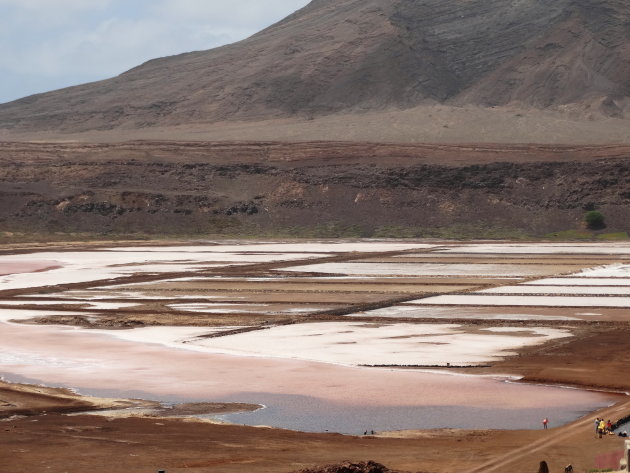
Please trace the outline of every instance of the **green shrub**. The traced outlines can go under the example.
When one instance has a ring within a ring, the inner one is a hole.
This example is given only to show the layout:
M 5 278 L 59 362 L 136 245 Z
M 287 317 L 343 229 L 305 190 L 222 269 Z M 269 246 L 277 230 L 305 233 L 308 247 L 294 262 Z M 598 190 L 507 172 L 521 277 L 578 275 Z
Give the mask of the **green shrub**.
M 605 227 L 604 216 L 601 212 L 594 210 L 587 212 L 584 216 L 584 221 L 586 224 L 587 228 L 592 229 L 600 229 Z

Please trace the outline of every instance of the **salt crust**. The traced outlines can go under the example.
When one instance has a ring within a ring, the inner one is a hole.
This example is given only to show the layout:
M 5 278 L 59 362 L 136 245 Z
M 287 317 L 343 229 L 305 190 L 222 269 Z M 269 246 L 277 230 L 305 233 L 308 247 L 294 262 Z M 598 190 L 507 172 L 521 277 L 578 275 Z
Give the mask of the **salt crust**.
M 100 334 L 114 337 L 118 339 L 131 342 L 157 344 L 172 348 L 186 348 L 186 344 L 193 340 L 205 335 L 215 334 L 238 329 L 243 327 L 232 326 L 216 327 L 185 327 L 160 326 L 156 327 L 145 327 L 128 330 L 120 330 L 116 331 L 106 330 L 91 330 L 90 333 Z
M 350 242 L 324 241 L 310 241 L 302 243 L 258 243 L 226 244 L 222 242 L 207 245 L 191 246 L 147 247 L 143 247 L 141 251 L 196 253 L 204 252 L 217 253 L 249 253 L 254 252 L 277 253 L 304 252 L 328 253 L 347 252 L 370 252 L 399 251 L 415 249 L 429 249 L 434 248 L 438 245 L 421 243 L 405 243 L 382 241 L 373 241 Z M 140 248 L 134 247 L 128 248 L 112 248 L 107 250 L 137 252 Z
M 513 352 L 506 351 L 543 343 L 549 340 L 571 336 L 569 331 L 549 328 L 504 328 L 501 335 L 489 330 L 471 333 L 461 326 L 449 324 L 437 325 L 395 324 L 369 324 L 353 322 L 329 322 L 274 327 L 268 330 L 243 333 L 217 338 L 197 340 L 192 342 L 198 348 L 209 352 L 248 356 L 255 356 L 297 359 L 347 365 L 421 365 L 472 364 L 490 362 Z M 518 332 L 518 336 L 510 335 L 510 332 Z
M 566 294 L 585 295 L 626 295 L 630 296 L 630 287 L 590 286 L 578 286 L 574 287 L 556 286 L 551 285 L 545 286 L 540 286 L 525 285 L 521 286 L 505 286 L 478 291 L 479 294 L 502 294 L 521 295 L 533 294 L 548 295 L 557 294 L 562 295 Z
M 285 268 L 286 271 L 303 272 L 313 272 L 354 275 L 371 275 L 440 276 L 470 276 L 491 278 L 497 276 L 542 276 L 552 273 L 554 269 L 545 266 L 509 264 L 475 264 L 401 263 L 324 263 L 320 264 L 304 265 Z
M 456 308 L 428 307 L 396 306 L 386 308 L 346 315 L 346 317 L 371 317 L 394 318 L 448 319 L 502 320 L 579 320 L 578 318 L 562 316 L 552 316 L 532 314 L 511 313 L 507 314 L 499 311 L 492 313 L 482 312 L 473 308 L 463 307 Z
M 171 304 L 167 306 L 176 310 L 200 313 L 222 314 L 245 313 L 271 315 L 277 314 L 296 313 L 294 314 L 315 312 L 329 309 L 329 307 L 322 306 L 318 307 L 297 307 L 278 310 L 273 308 L 272 304 L 252 304 L 206 303 L 192 303 L 190 304 Z
M 560 243 L 538 243 L 530 244 L 524 243 L 520 244 L 508 243 L 503 244 L 499 243 L 468 244 L 462 245 L 443 245 L 448 247 L 436 250 L 436 252 L 477 254 L 477 253 L 500 254 L 504 256 L 511 254 L 577 254 L 630 255 L 630 243 L 624 242 L 608 242 L 604 243 L 576 243 L 572 244 Z
M 39 317 L 59 316 L 88 315 L 94 315 L 87 312 L 83 313 L 72 312 L 39 310 L 17 309 L 0 309 L 0 322 L 7 323 L 12 320 L 20 321 L 21 320 L 26 320 Z
M 612 279 L 608 278 L 590 278 L 585 277 L 581 278 L 573 277 L 563 277 L 561 278 L 547 278 L 523 283 L 523 285 L 568 286 L 630 286 L 630 278 L 627 279 L 619 278 Z
M 238 264 L 296 260 L 323 256 L 319 254 L 260 254 L 247 255 L 228 253 L 211 254 L 202 252 L 197 253 L 187 252 L 170 252 L 166 249 L 151 251 L 139 251 L 133 251 L 49 252 L 10 256 L 12 261 L 35 262 L 45 260 L 54 261 L 63 267 L 44 272 L 7 275 L 0 277 L 0 290 L 13 289 L 75 283 L 107 279 L 139 273 L 188 272 L 194 272 L 219 266 L 209 262 L 219 260 L 226 263 Z M 0 261 L 5 257 L 0 256 Z
M 593 297 L 547 296 L 497 296 L 477 294 L 472 294 L 468 295 L 447 295 L 431 297 L 423 299 L 411 301 L 412 304 L 425 305 L 464 305 L 487 306 L 518 306 L 541 307 L 609 307 L 630 308 L 630 297 Z
M 584 270 L 574 275 L 576 277 L 583 277 L 590 278 L 594 277 L 607 278 L 626 278 L 630 277 L 630 265 L 624 264 L 613 264 Z

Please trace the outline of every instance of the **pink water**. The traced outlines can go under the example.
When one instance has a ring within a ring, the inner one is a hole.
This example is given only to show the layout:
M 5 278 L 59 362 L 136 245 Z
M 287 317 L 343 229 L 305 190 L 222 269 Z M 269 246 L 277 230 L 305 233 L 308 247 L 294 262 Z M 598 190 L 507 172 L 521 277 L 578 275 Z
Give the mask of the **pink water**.
M 29 273 L 55 269 L 62 266 L 57 261 L 48 261 L 44 260 L 40 261 L 8 261 L 0 261 L 0 276 L 23 273 Z
M 493 412 L 510 422 L 514 428 L 527 427 L 529 423 L 514 417 L 518 414 L 537 424 L 539 413 L 552 412 L 559 421 L 568 422 L 589 411 L 613 403 L 613 397 L 601 393 L 510 383 L 486 377 L 459 376 L 413 371 L 350 367 L 293 360 L 237 357 L 196 352 L 153 344 L 134 343 L 87 331 L 61 327 L 2 324 L 0 328 L 0 371 L 35 379 L 47 384 L 76 387 L 93 392 L 141 392 L 148 397 L 163 400 L 214 400 L 271 403 L 268 409 L 250 417 L 233 418 L 235 422 L 272 425 L 303 430 L 330 430 L 317 425 L 325 425 L 336 431 L 355 433 L 363 428 L 362 415 L 372 420 L 370 428 L 381 430 L 434 426 L 433 417 L 453 427 L 485 427 L 499 424 L 488 417 Z M 458 423 L 457 419 L 475 412 L 479 415 Z M 302 417 L 291 414 L 303 410 Z

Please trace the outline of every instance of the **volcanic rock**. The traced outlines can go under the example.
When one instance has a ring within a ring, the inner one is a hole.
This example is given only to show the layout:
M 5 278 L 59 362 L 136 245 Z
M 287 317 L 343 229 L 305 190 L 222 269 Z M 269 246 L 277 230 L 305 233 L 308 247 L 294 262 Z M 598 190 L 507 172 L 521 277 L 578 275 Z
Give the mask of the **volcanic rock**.
M 403 473 L 388 469 L 383 465 L 372 461 L 356 463 L 346 461 L 338 465 L 332 465 L 310 469 L 299 470 L 297 473 Z

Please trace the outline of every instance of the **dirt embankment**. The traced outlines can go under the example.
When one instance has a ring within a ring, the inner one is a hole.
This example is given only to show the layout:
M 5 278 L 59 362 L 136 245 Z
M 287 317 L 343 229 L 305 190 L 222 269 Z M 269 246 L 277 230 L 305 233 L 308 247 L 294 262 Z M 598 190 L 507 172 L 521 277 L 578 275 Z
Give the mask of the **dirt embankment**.
M 45 232 L 207 234 L 247 234 L 256 233 L 331 236 L 405 236 L 405 229 L 415 229 L 419 236 L 432 236 L 429 229 L 470 228 L 487 237 L 493 230 L 535 235 L 580 227 L 585 210 L 597 209 L 603 212 L 610 231 L 625 231 L 630 217 L 630 192 L 626 186 L 630 179 L 630 147 L 618 146 L 585 147 L 511 146 L 384 145 L 331 143 L 178 143 L 136 142 L 116 145 L 28 144 L 8 143 L 0 149 L 0 223 L 6 232 Z

